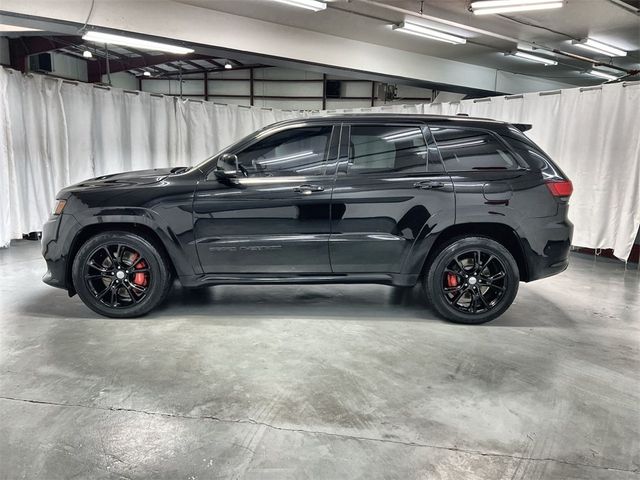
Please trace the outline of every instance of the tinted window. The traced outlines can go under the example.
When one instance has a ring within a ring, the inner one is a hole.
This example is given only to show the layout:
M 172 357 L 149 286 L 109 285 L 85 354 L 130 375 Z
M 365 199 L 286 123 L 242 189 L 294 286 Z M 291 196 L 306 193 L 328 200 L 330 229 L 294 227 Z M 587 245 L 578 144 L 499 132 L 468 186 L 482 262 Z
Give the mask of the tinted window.
M 356 125 L 351 127 L 351 133 L 349 151 L 349 174 L 380 172 L 398 172 L 409 173 L 426 171 L 427 148 L 420 127 L 394 126 L 360 126 Z
M 325 162 L 329 149 L 332 126 L 318 126 L 291 129 L 276 133 L 254 144 L 237 154 L 240 167 L 245 169 L 249 176 L 321 175 L 325 173 Z
M 454 171 L 509 169 L 514 169 L 518 166 L 515 158 L 499 140 L 490 133 L 479 130 L 460 128 L 430 127 L 447 170 Z
M 531 168 L 537 169 L 541 169 L 545 167 L 547 163 L 547 158 L 529 138 L 517 129 L 510 127 L 509 130 L 509 134 L 503 135 L 503 139 L 507 141 L 512 148 L 520 155 Z

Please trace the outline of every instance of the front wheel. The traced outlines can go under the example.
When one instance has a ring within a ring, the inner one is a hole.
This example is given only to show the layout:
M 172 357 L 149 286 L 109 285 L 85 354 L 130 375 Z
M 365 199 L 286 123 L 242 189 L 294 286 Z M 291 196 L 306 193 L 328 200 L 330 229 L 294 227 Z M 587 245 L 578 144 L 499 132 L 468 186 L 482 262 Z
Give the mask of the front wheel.
M 72 268 L 72 277 L 74 286 L 81 299 L 89 308 L 102 315 L 115 318 L 134 317 L 144 315 L 164 300 L 171 286 L 172 275 L 167 263 L 160 251 L 148 240 L 138 235 L 123 231 L 113 231 L 95 235 L 83 244 L 75 257 Z
M 492 320 L 505 312 L 512 303 L 518 291 L 519 275 L 517 263 L 508 250 L 496 241 L 483 237 L 457 238 L 440 250 L 431 263 L 424 278 L 424 286 L 428 300 L 438 314 L 446 319 L 459 323 L 470 324 L 479 324 Z

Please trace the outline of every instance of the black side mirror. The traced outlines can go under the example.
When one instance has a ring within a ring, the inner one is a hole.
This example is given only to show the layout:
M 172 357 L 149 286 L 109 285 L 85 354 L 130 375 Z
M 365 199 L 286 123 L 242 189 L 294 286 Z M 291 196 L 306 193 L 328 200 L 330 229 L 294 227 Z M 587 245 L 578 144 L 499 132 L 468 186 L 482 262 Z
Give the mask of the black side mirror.
M 239 171 L 239 165 L 237 155 L 233 154 L 225 153 L 220 156 L 217 162 L 216 169 L 216 176 L 220 177 L 222 175 L 226 178 L 236 178 Z

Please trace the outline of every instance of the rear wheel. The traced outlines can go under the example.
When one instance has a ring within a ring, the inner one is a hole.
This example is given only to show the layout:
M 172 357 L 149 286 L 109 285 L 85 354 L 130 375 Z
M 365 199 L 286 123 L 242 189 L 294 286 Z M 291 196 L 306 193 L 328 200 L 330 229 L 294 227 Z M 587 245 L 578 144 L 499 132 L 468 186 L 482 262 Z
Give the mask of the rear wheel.
M 148 240 L 131 232 L 115 231 L 102 233 L 90 238 L 80 249 L 75 257 L 72 269 L 72 276 L 75 289 L 82 300 L 87 306 L 96 312 L 109 317 L 124 318 L 144 315 L 164 300 L 171 286 L 171 272 L 161 252 Z
M 424 287 L 430 303 L 439 315 L 454 322 L 469 324 L 479 324 L 492 320 L 505 312 L 512 303 L 517 293 L 519 281 L 519 273 L 516 261 L 508 250 L 496 241 L 483 237 L 457 238 L 440 250 L 429 267 L 424 279 Z

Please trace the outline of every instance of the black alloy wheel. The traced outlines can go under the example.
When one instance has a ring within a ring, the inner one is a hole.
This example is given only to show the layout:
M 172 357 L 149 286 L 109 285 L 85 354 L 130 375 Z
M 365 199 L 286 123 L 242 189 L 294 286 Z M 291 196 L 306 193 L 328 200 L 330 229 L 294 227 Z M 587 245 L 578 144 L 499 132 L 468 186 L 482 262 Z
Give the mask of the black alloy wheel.
M 517 293 L 519 280 L 518 268 L 514 258 L 506 248 L 494 240 L 483 237 L 456 238 L 439 250 L 428 269 L 424 281 L 425 288 L 429 301 L 439 315 L 445 318 L 459 323 L 476 324 L 491 320 L 502 314 L 512 303 Z
M 87 288 L 97 301 L 108 307 L 115 308 L 125 308 L 140 302 L 146 297 L 150 284 L 153 280 L 147 263 L 140 253 L 130 246 L 119 243 L 102 245 L 91 253 L 85 271 L 84 277 Z
M 128 232 L 115 231 L 102 233 L 88 239 L 80 248 L 74 259 L 72 270 L 74 287 L 85 304 L 98 313 L 110 317 L 134 317 L 143 315 L 159 304 L 166 296 L 171 286 L 172 278 L 168 263 L 161 250 L 155 247 L 153 243 L 141 236 Z
M 462 312 L 475 314 L 489 311 L 496 306 L 506 291 L 506 269 L 500 260 L 494 255 L 484 250 L 476 249 L 456 255 L 443 271 L 441 288 L 446 299 L 453 307 Z

